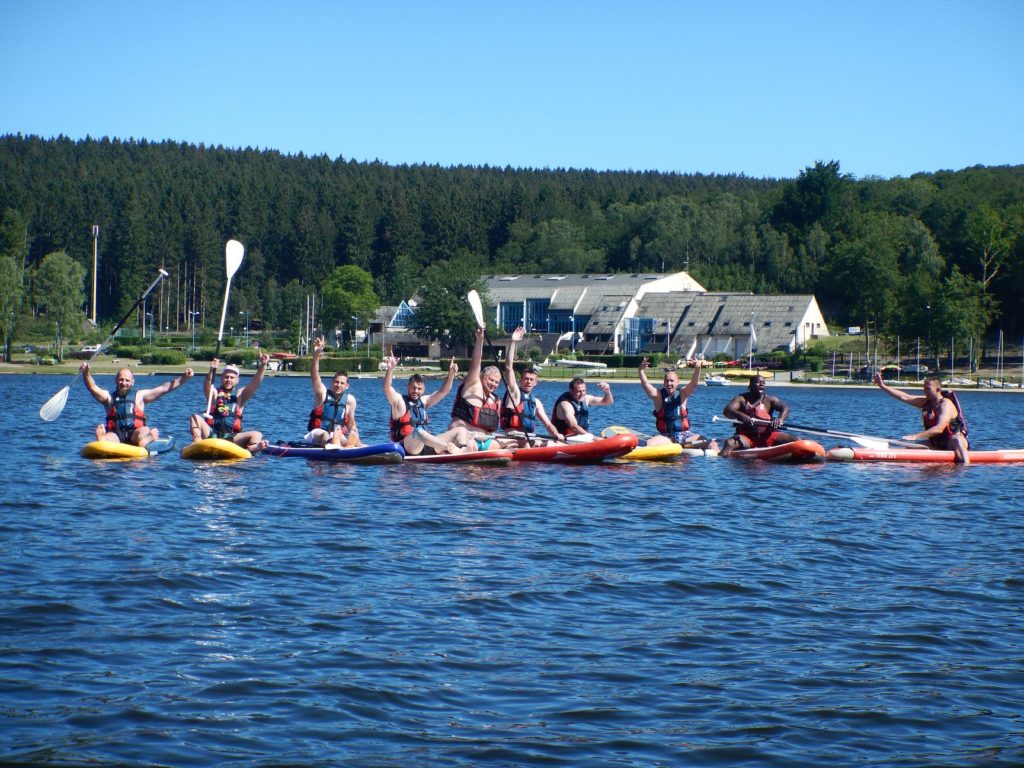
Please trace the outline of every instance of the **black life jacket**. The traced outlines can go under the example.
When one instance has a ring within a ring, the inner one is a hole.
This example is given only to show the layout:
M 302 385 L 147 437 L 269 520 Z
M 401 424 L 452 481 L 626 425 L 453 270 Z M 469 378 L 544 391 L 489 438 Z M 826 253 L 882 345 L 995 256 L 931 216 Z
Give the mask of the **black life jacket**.
M 557 399 L 553 410 L 552 423 L 561 434 L 566 435 L 570 429 L 570 424 L 560 416 L 560 404 L 567 401 L 573 409 L 577 425 L 584 430 L 589 430 L 589 408 L 585 398 L 581 401 L 575 400 L 570 392 L 565 392 Z

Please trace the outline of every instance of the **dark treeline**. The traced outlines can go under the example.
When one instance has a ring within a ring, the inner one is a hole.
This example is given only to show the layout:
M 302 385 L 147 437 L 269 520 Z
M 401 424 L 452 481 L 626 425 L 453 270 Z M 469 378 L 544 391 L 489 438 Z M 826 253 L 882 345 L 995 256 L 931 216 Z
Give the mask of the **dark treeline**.
M 814 293 L 831 323 L 862 325 L 866 320 L 883 332 L 975 338 L 1000 327 L 1016 338 L 1024 331 L 1024 267 L 1020 258 L 1024 201 L 1024 167 L 981 167 L 892 179 L 854 179 L 842 173 L 838 162 L 818 162 L 790 181 L 713 175 L 476 167 L 400 166 L 165 142 L 50 139 L 10 135 L 0 138 L 0 201 L 7 243 L 20 243 L 20 253 L 7 252 L 31 275 L 47 254 L 62 250 L 92 274 L 92 224 L 99 224 L 99 317 L 110 321 L 128 307 L 161 265 L 171 273 L 160 310 L 163 323 L 173 329 L 187 326 L 190 311 L 217 316 L 223 289 L 223 243 L 232 236 L 247 244 L 246 263 L 233 282 L 237 308 L 271 327 L 293 324 L 307 294 L 317 290 L 337 266 L 353 264 L 371 273 L 381 303 L 393 304 L 412 295 L 428 269 L 445 262 L 486 272 L 688 271 L 710 290 Z M 9 231 L 23 228 L 23 242 Z

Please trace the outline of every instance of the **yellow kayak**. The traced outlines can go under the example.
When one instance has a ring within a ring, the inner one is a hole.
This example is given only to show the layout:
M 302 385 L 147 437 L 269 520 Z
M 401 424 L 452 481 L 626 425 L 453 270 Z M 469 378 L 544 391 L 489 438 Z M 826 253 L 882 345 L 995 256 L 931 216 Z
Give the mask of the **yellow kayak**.
M 238 445 L 231 441 L 219 438 L 208 438 L 191 443 L 181 450 L 181 458 L 199 461 L 216 461 L 251 458 L 252 454 L 245 448 Z
M 639 446 L 623 456 L 615 460 L 618 461 L 670 461 L 680 456 L 683 452 L 683 448 L 680 444 L 674 443 L 665 443 L 651 446 Z
M 147 458 L 169 450 L 174 446 L 174 438 L 170 436 L 153 439 L 144 447 L 134 445 L 126 443 L 103 440 L 95 441 L 86 444 L 80 451 L 82 457 L 95 460 L 130 460 Z
M 148 458 L 151 452 L 146 448 L 130 444 L 105 440 L 100 440 L 87 443 L 81 450 L 81 456 L 88 459 L 103 460 L 119 459 L 124 460 Z

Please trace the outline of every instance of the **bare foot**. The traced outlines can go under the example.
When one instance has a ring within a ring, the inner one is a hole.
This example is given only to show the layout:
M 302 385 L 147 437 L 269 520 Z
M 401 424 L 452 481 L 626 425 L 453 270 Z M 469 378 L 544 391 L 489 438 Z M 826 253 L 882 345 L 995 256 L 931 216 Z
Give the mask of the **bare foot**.
M 254 446 L 250 446 L 249 450 L 254 455 L 262 451 L 268 447 L 269 443 L 268 439 L 262 439 Z
M 453 442 L 448 442 L 446 445 L 446 452 L 449 454 L 459 454 L 463 452 L 464 448 L 463 446 L 460 446 Z
M 106 435 L 106 430 L 104 425 L 100 424 L 95 428 L 95 434 L 96 440 L 104 440 Z

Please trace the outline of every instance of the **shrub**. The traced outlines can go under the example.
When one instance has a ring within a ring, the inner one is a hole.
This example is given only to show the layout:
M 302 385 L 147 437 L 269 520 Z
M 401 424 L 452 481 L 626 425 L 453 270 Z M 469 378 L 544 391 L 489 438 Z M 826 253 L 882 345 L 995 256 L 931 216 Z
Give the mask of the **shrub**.
M 140 362 L 145 365 L 178 365 L 186 363 L 187 359 L 184 353 L 178 350 L 164 349 L 154 349 L 139 356 Z

